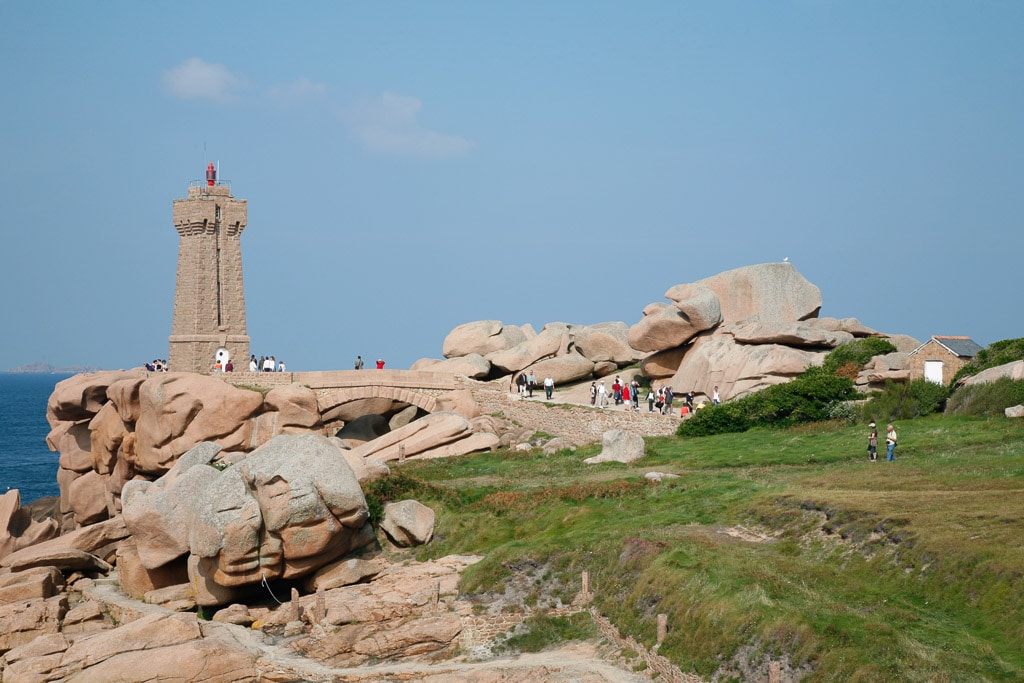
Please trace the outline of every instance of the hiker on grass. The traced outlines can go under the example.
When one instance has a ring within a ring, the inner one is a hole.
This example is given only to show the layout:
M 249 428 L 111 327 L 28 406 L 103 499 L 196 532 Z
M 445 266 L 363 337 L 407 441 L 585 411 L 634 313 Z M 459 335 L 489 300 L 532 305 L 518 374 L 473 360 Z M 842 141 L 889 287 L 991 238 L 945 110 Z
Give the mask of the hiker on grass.
M 897 444 L 897 434 L 893 424 L 888 424 L 886 438 L 887 446 L 887 461 L 895 461 L 894 451 L 895 451 Z

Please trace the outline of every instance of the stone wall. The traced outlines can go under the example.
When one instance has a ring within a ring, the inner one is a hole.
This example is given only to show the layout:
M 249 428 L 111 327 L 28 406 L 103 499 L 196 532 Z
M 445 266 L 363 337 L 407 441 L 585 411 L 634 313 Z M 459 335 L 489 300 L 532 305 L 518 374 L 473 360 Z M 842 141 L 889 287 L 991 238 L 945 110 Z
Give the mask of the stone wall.
M 671 683 L 701 683 L 702 679 L 692 674 L 685 674 L 669 660 L 644 646 L 631 637 L 623 637 L 612 623 L 598 612 L 595 608 L 591 608 L 590 613 L 595 623 L 603 636 L 620 648 L 633 650 L 650 669 L 659 675 L 659 680 Z
M 601 409 L 573 404 L 549 403 L 533 400 L 522 400 L 518 395 L 491 388 L 478 388 L 473 390 L 474 397 L 481 406 L 484 414 L 500 416 L 516 424 L 538 431 L 562 437 L 577 445 L 587 444 L 600 441 L 604 432 L 613 429 L 625 429 L 644 436 L 666 436 L 674 434 L 680 420 L 678 412 L 674 415 L 662 415 L 658 413 L 650 413 L 643 409 L 637 412 L 627 412 L 612 408 Z

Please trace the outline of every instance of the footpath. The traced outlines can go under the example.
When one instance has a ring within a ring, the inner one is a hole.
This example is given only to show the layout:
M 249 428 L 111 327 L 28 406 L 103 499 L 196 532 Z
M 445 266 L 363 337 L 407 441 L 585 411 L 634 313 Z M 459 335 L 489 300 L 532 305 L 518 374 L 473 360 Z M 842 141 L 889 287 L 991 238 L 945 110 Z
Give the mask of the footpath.
M 526 428 L 564 438 L 578 446 L 600 441 L 605 431 L 622 428 L 646 437 L 674 435 L 680 419 L 678 406 L 674 415 L 662 415 L 657 411 L 649 412 L 647 402 L 641 402 L 639 411 L 627 410 L 625 405 L 614 406 L 609 395 L 608 406 L 602 409 L 590 405 L 588 382 L 556 389 L 550 401 L 545 398 L 543 387 L 534 390 L 532 398 L 519 396 L 515 391 L 509 391 L 507 379 L 481 384 L 470 390 L 485 414 L 501 417 Z

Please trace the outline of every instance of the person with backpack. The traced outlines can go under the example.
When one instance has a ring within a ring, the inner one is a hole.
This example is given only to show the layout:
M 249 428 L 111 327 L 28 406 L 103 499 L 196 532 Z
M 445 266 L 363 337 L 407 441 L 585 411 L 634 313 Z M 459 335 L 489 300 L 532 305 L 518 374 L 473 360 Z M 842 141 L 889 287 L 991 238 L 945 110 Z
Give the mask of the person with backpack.
M 875 422 L 871 422 L 869 425 L 870 430 L 867 448 L 869 461 L 877 461 L 877 454 L 878 434 Z

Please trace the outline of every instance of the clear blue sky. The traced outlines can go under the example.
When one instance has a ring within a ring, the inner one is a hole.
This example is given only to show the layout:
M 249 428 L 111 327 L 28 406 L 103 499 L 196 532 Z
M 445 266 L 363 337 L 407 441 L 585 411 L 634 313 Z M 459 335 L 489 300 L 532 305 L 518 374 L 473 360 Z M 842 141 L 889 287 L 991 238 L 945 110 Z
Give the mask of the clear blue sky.
M 250 209 L 242 244 L 252 352 L 278 356 L 294 370 L 346 368 L 356 354 L 404 368 L 420 357 L 438 357 L 445 334 L 462 322 L 492 318 L 514 323 L 636 321 L 670 286 L 745 265 L 787 258 L 823 292 L 823 316 L 856 317 L 874 329 L 926 339 L 933 334 L 967 334 L 982 344 L 1024 335 L 1020 273 L 1024 244 L 1024 2 L 595 2 L 62 2 L 0 2 L 0 150 L 1 301 L 0 370 L 35 361 L 119 368 L 168 355 L 177 251 L 171 206 L 212 160 Z

